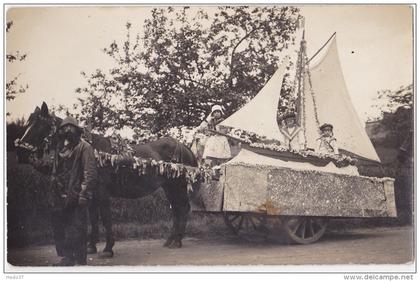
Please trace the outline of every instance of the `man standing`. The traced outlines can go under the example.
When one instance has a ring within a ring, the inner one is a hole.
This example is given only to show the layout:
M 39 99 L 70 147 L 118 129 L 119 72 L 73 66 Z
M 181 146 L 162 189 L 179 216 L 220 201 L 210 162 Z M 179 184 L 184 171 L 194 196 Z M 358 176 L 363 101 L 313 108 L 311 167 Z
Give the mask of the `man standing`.
M 55 266 L 63 266 L 86 265 L 87 261 L 87 207 L 97 180 L 97 171 L 96 162 L 92 146 L 87 142 L 81 138 L 82 129 L 74 118 L 69 116 L 64 119 L 59 128 L 60 139 L 64 142 L 59 154 L 57 173 L 61 179 L 62 186 L 61 195 L 62 201 L 59 209 L 54 212 L 53 223 L 54 236 L 56 244 L 57 254 L 63 257 Z
M 305 143 L 303 131 L 297 124 L 296 119 L 296 115 L 293 113 L 287 113 L 283 118 L 284 124 L 280 127 L 280 131 L 283 137 L 280 141 L 284 146 L 290 150 L 300 151 L 305 149 Z

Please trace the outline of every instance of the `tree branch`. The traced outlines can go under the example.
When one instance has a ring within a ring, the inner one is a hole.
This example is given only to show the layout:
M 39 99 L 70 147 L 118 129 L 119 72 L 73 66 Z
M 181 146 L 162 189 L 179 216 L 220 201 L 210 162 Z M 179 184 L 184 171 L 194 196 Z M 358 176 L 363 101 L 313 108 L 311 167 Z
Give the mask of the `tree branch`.
M 231 88 L 233 85 L 233 81 L 232 83 L 233 77 L 233 61 L 236 50 L 242 42 L 251 36 L 258 28 L 255 28 L 248 33 L 242 38 L 239 41 L 235 46 L 232 51 L 231 54 L 230 69 L 230 73 L 229 82 Z

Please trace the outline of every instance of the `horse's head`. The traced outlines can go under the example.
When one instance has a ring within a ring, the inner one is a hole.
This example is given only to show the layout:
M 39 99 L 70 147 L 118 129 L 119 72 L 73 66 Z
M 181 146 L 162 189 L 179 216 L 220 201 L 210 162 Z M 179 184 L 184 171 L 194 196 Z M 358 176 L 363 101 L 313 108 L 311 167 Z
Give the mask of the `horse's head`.
M 25 125 L 25 131 L 23 135 L 20 139 L 15 139 L 15 145 L 23 154 L 24 151 L 32 153 L 41 153 L 46 144 L 49 140 L 48 139 L 52 134 L 55 127 L 56 119 L 54 115 L 49 113 L 47 104 L 44 101 L 41 108 L 37 107 L 35 109 L 28 119 Z

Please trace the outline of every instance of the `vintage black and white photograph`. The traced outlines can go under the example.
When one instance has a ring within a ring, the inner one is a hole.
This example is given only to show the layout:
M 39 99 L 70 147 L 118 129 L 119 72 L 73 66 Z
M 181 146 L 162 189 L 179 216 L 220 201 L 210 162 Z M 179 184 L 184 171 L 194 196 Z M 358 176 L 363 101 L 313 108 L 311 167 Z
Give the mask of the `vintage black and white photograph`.
M 165 271 L 166 267 L 188 271 L 237 269 L 280 272 L 288 266 L 298 266 L 303 271 L 309 266 L 335 266 L 328 270 L 332 272 L 351 266 L 356 271 L 387 271 L 390 267 L 405 272 L 414 272 L 415 264 L 414 119 L 415 5 L 411 4 L 305 4 L 221 4 L 99 5 L 5 5 L 4 34 L 5 96 L 4 122 L 5 128 L 5 266 L 6 272 L 44 271 L 65 272 L 108 271 Z

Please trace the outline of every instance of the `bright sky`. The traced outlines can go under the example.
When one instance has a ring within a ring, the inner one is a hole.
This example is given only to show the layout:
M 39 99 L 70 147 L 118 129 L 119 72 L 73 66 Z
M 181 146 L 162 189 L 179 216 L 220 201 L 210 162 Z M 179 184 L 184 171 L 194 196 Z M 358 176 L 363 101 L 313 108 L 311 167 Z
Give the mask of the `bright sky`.
M 49 104 L 64 104 L 69 106 L 76 102 L 76 95 L 74 90 L 85 83 L 80 74 L 81 70 L 89 73 L 98 68 L 108 68 L 112 62 L 101 50 L 114 40 L 121 43 L 125 36 L 125 22 L 130 21 L 133 25 L 133 32 L 140 31 L 145 18 L 149 16 L 151 7 L 81 7 L 77 8 L 63 7 L 39 7 L 10 9 L 7 13 L 7 21 L 13 20 L 14 24 L 7 37 L 7 52 L 17 50 L 28 53 L 26 61 L 6 65 L 7 80 L 20 72 L 20 82 L 29 84 L 29 90 L 6 104 L 11 119 L 26 116 L 45 100 Z M 361 119 L 374 115 L 371 106 L 378 90 L 385 89 L 396 89 L 400 86 L 412 83 L 413 73 L 412 9 L 408 6 L 386 5 L 340 5 L 309 5 L 300 7 L 305 19 L 307 45 L 309 57 L 317 51 L 333 32 L 337 32 L 337 41 L 343 70 L 349 92 L 358 113 Z

